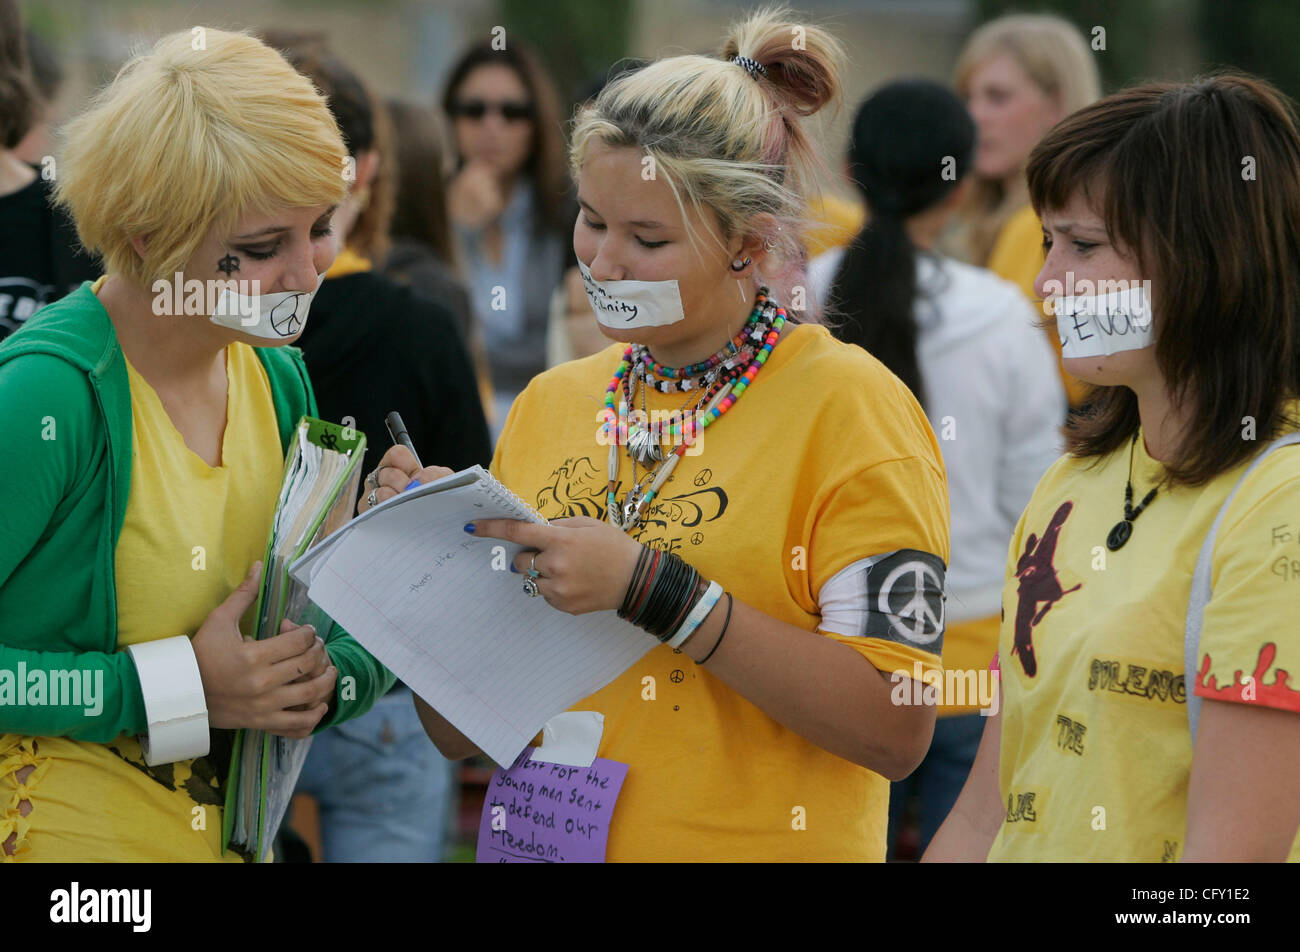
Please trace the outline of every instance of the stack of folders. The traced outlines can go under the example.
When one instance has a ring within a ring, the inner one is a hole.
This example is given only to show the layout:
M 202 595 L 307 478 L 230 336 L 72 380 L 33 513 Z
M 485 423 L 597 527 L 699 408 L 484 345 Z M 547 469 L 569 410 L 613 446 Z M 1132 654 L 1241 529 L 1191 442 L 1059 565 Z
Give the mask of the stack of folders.
M 357 496 L 366 441 L 364 435 L 354 429 L 303 416 L 287 454 L 283 481 L 267 547 L 256 613 L 256 639 L 275 637 L 285 617 L 300 625 L 313 624 L 323 638 L 332 622 L 322 611 L 308 601 L 305 587 L 290 579 L 288 567 L 319 539 L 324 539 L 350 519 Z M 240 729 L 234 741 L 223 822 L 223 851 L 230 849 L 262 862 L 268 858 L 272 842 L 287 809 L 312 739 L 289 739 L 254 729 Z

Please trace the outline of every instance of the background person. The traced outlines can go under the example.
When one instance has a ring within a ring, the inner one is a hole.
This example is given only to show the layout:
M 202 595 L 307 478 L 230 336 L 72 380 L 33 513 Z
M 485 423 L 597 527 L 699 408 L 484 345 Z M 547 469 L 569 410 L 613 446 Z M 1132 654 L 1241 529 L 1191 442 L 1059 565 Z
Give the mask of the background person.
M 455 245 L 447 209 L 446 180 L 451 168 L 443 123 L 434 108 L 391 99 L 386 104 L 392 136 L 397 185 L 393 216 L 389 231 L 390 243 L 384 263 L 385 274 L 436 301 L 443 301 L 454 319 L 473 360 L 482 405 L 490 406 L 493 399 L 491 381 L 483 335 L 469 299 Z
M 374 464 L 390 441 L 383 418 L 397 408 L 417 449 L 458 469 L 491 462 L 491 449 L 470 360 L 449 307 L 399 284 L 371 266 L 384 250 L 375 237 L 387 234 L 392 209 L 391 184 L 377 173 L 392 161 L 385 118 L 361 80 L 316 36 L 271 32 L 267 39 L 325 95 L 356 168 L 356 177 L 335 216 L 335 231 L 344 246 L 313 303 L 312 322 L 301 340 L 306 362 L 319 391 L 322 411 L 332 421 L 351 415 L 372 444 L 367 456 Z M 327 862 L 440 862 L 452 813 L 454 765 L 431 750 L 414 710 L 409 689 L 399 681 L 366 714 L 315 738 L 296 791 L 313 796 L 320 809 L 322 857 Z
M 40 92 L 27 53 L 25 36 L 14 0 L 0 0 L 0 340 L 12 333 L 43 306 L 99 274 L 99 270 L 81 247 L 70 219 L 51 204 L 51 182 L 43 171 L 33 168 L 18 151 L 31 135 L 40 131 L 48 104 Z
M 571 217 L 566 201 L 560 114 L 553 86 L 529 48 L 513 38 L 506 49 L 496 50 L 489 41 L 469 48 L 452 68 L 441 104 L 452 125 L 457 170 L 448 187 L 448 206 L 469 284 L 471 304 L 485 339 L 495 398 L 488 417 L 495 440 L 513 399 L 545 365 L 547 324 L 551 297 L 569 263 L 566 235 Z
M 960 53 L 955 69 L 955 86 L 966 102 L 978 130 L 973 186 L 959 218 L 960 227 L 954 241 L 960 257 L 1017 284 L 1032 303 L 1038 304 L 1033 282 L 1043 262 L 1042 229 L 1028 199 L 1024 177 L 1025 162 L 1037 142 L 1060 120 L 1097 99 L 1101 92 L 1098 71 L 1087 41 L 1072 24 L 1062 18 L 1045 14 L 1016 14 L 992 20 L 973 32 Z M 1057 366 L 1071 404 L 1078 404 L 1087 389 Z M 1045 330 L 1059 360 L 1060 342 L 1050 327 Z
M 934 243 L 966 195 L 976 130 L 961 100 L 938 83 L 920 79 L 889 82 L 862 103 L 854 119 L 847 163 L 869 211 L 869 223 L 846 248 L 833 250 L 811 262 L 808 279 L 816 297 L 832 301 L 835 337 L 861 346 L 891 369 L 922 403 L 943 451 L 951 510 L 951 557 L 947 570 L 943 663 L 946 670 L 983 672 L 996 649 L 1002 554 L 1036 482 L 1061 452 L 1060 422 L 1066 413 L 1064 394 L 1033 310 L 1015 286 L 989 272 L 934 253 Z M 891 858 L 897 857 L 905 805 L 915 802 L 919 842 L 907 853 L 919 856 L 953 805 L 973 762 L 984 723 L 978 695 L 942 699 L 930 752 L 915 773 L 893 784 L 890 802 Z M 952 162 L 952 175 L 943 174 L 945 160 Z

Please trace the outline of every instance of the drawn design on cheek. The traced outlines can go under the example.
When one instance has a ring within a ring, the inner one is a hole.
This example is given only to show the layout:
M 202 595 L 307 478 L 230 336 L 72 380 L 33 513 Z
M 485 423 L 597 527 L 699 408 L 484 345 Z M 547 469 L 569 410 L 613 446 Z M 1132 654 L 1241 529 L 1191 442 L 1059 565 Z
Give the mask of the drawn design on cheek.
M 227 253 L 227 255 L 220 260 L 217 268 L 229 277 L 234 271 L 238 271 L 240 267 L 239 257 Z

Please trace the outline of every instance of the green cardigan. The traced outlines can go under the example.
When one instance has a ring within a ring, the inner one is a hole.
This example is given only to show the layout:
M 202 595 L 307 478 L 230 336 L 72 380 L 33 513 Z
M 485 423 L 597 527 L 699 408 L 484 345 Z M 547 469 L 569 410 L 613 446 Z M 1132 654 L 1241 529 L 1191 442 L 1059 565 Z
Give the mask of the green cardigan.
M 89 715 L 85 704 L 26 706 L 0 704 L 0 735 L 62 736 L 105 744 L 121 733 L 145 734 L 147 721 L 139 679 L 128 652 L 118 652 L 114 554 L 129 499 L 132 465 L 132 412 L 126 364 L 110 318 L 87 282 L 66 297 L 42 309 L 0 345 L 0 506 L 0 678 L 38 671 L 60 671 L 102 672 L 102 711 Z M 393 683 L 393 676 L 336 624 L 323 637 L 339 676 L 335 699 L 316 731 L 365 713 Z M 292 346 L 254 348 L 267 374 L 284 450 L 301 415 L 316 415 L 316 404 L 301 352 Z M 194 632 L 162 632 L 168 637 Z

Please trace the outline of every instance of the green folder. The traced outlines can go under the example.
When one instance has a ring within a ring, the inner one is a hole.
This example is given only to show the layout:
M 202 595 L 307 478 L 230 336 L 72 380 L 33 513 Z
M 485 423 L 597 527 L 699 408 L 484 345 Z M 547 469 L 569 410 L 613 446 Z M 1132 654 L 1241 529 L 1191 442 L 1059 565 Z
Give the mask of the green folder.
M 283 618 L 290 617 L 298 624 L 314 624 L 324 638 L 334 623 L 306 599 L 306 588 L 289 578 L 289 566 L 311 546 L 347 522 L 353 515 L 366 443 L 366 436 L 352 428 L 304 416 L 297 425 L 296 436 L 287 453 L 281 490 L 267 544 L 261 583 L 255 612 L 257 640 L 276 636 Z M 222 855 L 229 849 L 260 861 L 266 860 L 275 835 L 284 816 L 312 738 L 286 739 L 254 728 L 236 731 L 227 783 L 222 833 Z

